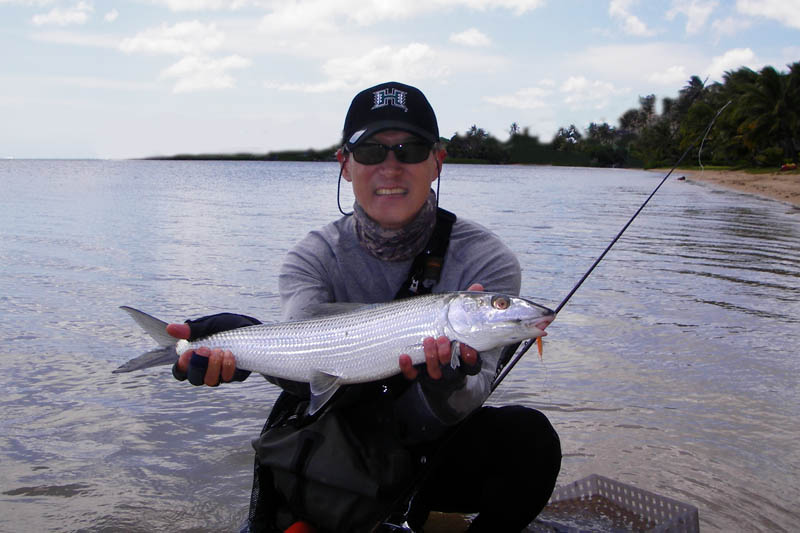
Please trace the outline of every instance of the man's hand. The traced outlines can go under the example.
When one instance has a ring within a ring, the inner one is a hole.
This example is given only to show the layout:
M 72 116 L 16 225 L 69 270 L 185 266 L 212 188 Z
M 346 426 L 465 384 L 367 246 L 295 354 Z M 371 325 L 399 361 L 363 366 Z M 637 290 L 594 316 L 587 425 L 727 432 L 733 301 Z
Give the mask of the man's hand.
M 248 377 L 250 372 L 236 368 L 236 362 L 231 350 L 211 349 L 205 347 L 183 353 L 173 367 L 173 374 L 176 379 L 183 380 L 188 379 L 194 385 L 216 386 L 223 382 L 242 381 Z M 168 334 L 178 339 L 194 340 L 223 331 L 261 323 L 257 319 L 243 315 L 238 315 L 230 313 L 221 313 L 194 320 L 190 320 L 182 324 L 173 323 L 167 325 L 166 330 Z
M 442 336 L 437 339 L 430 337 L 424 339 L 423 344 L 427 374 L 432 379 L 437 380 L 442 378 L 442 366 L 451 364 L 451 342 L 446 336 Z M 404 354 L 399 357 L 399 364 L 402 374 L 409 380 L 416 379 L 419 375 L 419 371 L 415 368 L 409 355 Z M 471 367 L 477 364 L 479 360 L 477 351 L 461 342 L 460 347 L 461 362 Z M 468 291 L 484 291 L 483 285 L 475 283 L 469 287 Z
M 176 373 L 189 376 L 191 363 L 192 367 L 196 365 L 201 369 L 206 366 L 202 384 L 213 387 L 219 385 L 220 382 L 231 382 L 236 371 L 235 358 L 231 351 L 218 349 L 211 350 L 206 347 L 201 347 L 196 350 L 190 350 L 182 353 L 176 364 Z M 186 324 L 173 324 L 167 326 L 167 333 L 178 339 L 188 339 L 190 335 L 190 327 Z M 205 357 L 206 361 L 198 360 Z

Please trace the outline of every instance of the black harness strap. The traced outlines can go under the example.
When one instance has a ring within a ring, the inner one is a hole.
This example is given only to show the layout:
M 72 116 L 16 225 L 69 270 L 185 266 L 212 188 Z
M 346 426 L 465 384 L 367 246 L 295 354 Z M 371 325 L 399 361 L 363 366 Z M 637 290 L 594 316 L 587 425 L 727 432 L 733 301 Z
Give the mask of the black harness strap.
M 409 276 L 396 294 L 395 299 L 400 299 L 430 293 L 434 285 L 439 281 L 444 260 L 449 243 L 452 227 L 457 219 L 455 214 L 444 209 L 437 208 L 436 224 L 433 232 L 423 251 L 415 257 L 409 272 Z
M 262 436 L 271 428 L 297 423 L 297 431 L 301 432 L 299 442 L 287 469 L 297 476 L 297 483 L 286 496 L 282 496 L 274 489 L 273 472 L 270 468 L 260 469 L 258 456 L 255 462 L 254 484 L 248 521 L 251 532 L 272 531 L 280 516 L 292 519 L 290 508 L 301 509 L 306 507 L 305 490 L 307 485 L 303 475 L 313 452 L 314 442 L 302 423 L 307 402 L 284 390 L 277 399 L 262 432 Z M 424 249 L 415 258 L 406 279 L 394 298 L 398 299 L 431 293 L 435 284 L 439 281 L 453 226 L 457 219 L 456 215 L 441 208 L 437 208 L 436 225 Z M 410 383 L 401 376 L 396 376 L 395 383 L 385 380 L 372 385 L 364 384 L 343 389 L 345 394 L 352 394 L 354 399 L 362 396 L 374 402 L 377 389 L 381 391 L 380 397 L 384 402 L 391 401 L 385 393 L 389 390 L 394 391 L 393 398 Z M 415 489 L 411 487 L 397 500 L 398 504 L 408 499 Z M 417 486 L 422 476 L 416 475 L 413 487 Z M 348 400 L 340 397 L 339 402 Z

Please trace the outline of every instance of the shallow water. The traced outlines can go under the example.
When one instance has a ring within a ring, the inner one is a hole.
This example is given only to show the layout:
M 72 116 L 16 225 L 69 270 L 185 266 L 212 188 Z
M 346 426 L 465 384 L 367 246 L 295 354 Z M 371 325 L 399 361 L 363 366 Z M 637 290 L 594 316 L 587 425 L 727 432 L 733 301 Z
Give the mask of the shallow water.
M 0 531 L 235 530 L 246 513 L 252 473 L 251 437 L 257 435 L 278 390 L 258 379 L 208 390 L 173 381 L 167 368 L 114 376 L 109 371 L 151 345 L 117 306 L 128 303 L 173 321 L 227 309 L 269 320 L 278 318 L 277 271 L 287 249 L 308 231 L 336 217 L 334 164 L 122 161 L 0 161 L 0 364 L 6 377 L 0 423 Z M 698 506 L 703 531 L 792 531 L 800 519 L 799 392 L 797 346 L 800 340 L 800 209 L 776 202 L 670 179 L 548 329 L 543 362 L 531 353 L 507 378 L 489 402 L 519 402 L 544 410 L 560 433 L 565 456 L 559 484 L 596 473 Z M 494 229 L 519 255 L 523 268 L 523 295 L 554 308 L 658 183 L 659 175 L 637 171 L 535 167 L 495 167 L 446 165 L 441 190 L 442 206 Z

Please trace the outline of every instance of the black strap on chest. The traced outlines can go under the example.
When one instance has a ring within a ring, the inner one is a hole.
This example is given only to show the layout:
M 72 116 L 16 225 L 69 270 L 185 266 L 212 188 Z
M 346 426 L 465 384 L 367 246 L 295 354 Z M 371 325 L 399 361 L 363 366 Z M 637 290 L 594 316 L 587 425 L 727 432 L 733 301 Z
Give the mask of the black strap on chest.
M 409 275 L 394 298 L 399 299 L 430 293 L 434 285 L 439 281 L 444 260 L 449 243 L 452 227 L 457 218 L 455 214 L 441 208 L 437 208 L 436 224 L 433 232 L 422 252 L 415 257 L 409 272 Z

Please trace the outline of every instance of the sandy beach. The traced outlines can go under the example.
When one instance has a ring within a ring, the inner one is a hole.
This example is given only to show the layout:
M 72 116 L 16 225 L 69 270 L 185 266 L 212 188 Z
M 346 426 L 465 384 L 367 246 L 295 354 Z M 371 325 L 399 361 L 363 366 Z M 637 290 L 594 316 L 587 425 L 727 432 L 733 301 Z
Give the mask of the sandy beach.
M 760 174 L 754 174 L 743 171 L 711 170 L 690 170 L 676 169 L 671 178 L 676 179 L 681 176 L 685 176 L 687 180 L 707 183 L 785 202 L 800 207 L 800 174 L 796 171 L 777 172 Z

